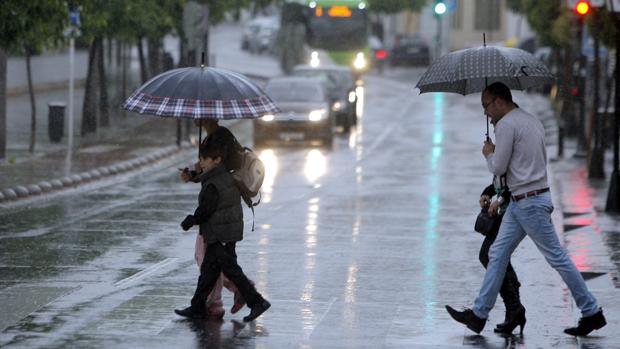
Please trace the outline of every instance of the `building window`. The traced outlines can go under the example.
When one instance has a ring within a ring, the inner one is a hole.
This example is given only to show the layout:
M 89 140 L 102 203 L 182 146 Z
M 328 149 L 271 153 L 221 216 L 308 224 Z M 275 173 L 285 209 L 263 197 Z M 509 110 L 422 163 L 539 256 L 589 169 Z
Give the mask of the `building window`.
M 475 22 L 474 30 L 499 30 L 501 23 L 501 17 L 500 12 L 501 0 L 476 0 L 475 5 L 475 17 L 474 24 Z

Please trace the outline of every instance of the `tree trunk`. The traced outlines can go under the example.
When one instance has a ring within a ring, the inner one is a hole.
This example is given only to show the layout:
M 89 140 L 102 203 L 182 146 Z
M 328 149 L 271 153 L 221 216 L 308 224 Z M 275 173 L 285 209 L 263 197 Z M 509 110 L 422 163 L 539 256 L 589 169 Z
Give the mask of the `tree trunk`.
M 149 69 L 151 76 L 156 76 L 162 72 L 162 44 L 161 39 L 147 39 Z
M 99 119 L 101 127 L 110 127 L 109 105 L 107 89 L 107 79 L 105 73 L 103 40 L 99 38 L 98 43 L 98 66 L 99 88 L 99 113 L 100 117 Z
M 574 103 L 574 98 L 571 94 L 571 90 L 573 86 L 573 51 L 569 48 L 564 48 L 563 61 L 562 67 L 564 67 L 561 81 L 560 90 L 563 100 L 564 105 L 562 117 L 565 133 L 572 136 L 576 135 L 575 107 Z
M 113 41 L 111 37 L 107 37 L 107 61 L 107 65 L 111 67 L 112 63 L 113 49 Z
M 122 65 L 122 57 L 121 53 L 122 47 L 124 43 L 120 40 L 116 39 L 118 40 L 115 40 L 116 50 L 116 66 L 119 67 Z
M 143 42 L 142 44 L 143 39 L 142 36 L 139 36 L 137 46 L 138 44 L 138 50 L 140 66 L 141 79 L 142 83 L 143 83 L 147 82 L 148 78 L 148 74 L 147 69 L 144 52 L 143 47 Z
M 7 57 L 5 52 L 0 46 L 0 160 L 6 159 L 6 145 L 7 141 L 6 126 L 6 95 L 7 73 Z
M 28 87 L 31 107 L 31 134 L 29 148 L 29 152 L 33 154 L 34 150 L 36 141 L 36 105 L 34 93 L 32 80 L 31 59 L 31 50 L 27 47 L 25 48 L 26 56 L 26 66 Z
M 96 132 L 97 128 L 96 101 L 96 87 L 95 83 L 97 72 L 96 63 L 98 46 L 96 37 L 91 44 L 89 50 L 89 54 L 87 74 L 84 96 L 81 130 L 81 135 L 84 136 L 90 133 Z
M 131 51 L 131 47 L 128 43 L 124 43 L 121 45 L 122 57 L 122 70 L 121 95 L 120 97 L 121 103 L 128 97 L 127 92 L 128 82 L 127 71 L 127 67 L 129 63 L 129 59 L 127 57 Z M 123 110 L 123 116 L 126 114 Z

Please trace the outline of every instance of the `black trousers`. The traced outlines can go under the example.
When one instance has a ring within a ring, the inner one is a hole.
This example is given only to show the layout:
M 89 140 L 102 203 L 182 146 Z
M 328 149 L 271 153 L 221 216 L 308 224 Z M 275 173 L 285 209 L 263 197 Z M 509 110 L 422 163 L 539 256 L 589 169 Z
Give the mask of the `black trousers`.
M 510 262 L 509 262 L 500 290 L 500 295 L 503 300 L 507 310 L 516 308 L 521 305 L 519 291 L 520 284 L 516 273 Z M 499 224 L 497 224 L 495 229 L 486 236 L 480 248 L 479 255 L 479 259 L 482 265 L 486 268 L 489 262 L 489 258 L 488 254 L 491 246 L 495 240 L 499 231 Z
M 200 275 L 194 296 L 191 301 L 191 306 L 195 312 L 204 312 L 204 305 L 216 282 L 219 277 L 220 273 L 224 273 L 227 278 L 236 285 L 239 291 L 245 300 L 247 305 L 251 308 L 257 303 L 263 301 L 263 297 L 259 294 L 238 265 L 234 242 L 225 243 L 215 242 L 206 245 L 206 252 L 200 270 Z

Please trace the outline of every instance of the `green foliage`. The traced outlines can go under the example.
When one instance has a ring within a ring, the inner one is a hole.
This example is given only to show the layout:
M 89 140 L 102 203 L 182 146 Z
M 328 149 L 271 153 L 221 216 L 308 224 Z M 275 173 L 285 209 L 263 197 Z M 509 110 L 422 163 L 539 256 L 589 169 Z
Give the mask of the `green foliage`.
M 573 41 L 573 38 L 571 34 L 571 26 L 574 25 L 574 14 L 570 11 L 565 11 L 552 22 L 551 37 L 553 41 L 555 47 L 570 47 Z
M 512 6 L 517 9 L 521 9 L 522 13 L 526 16 L 529 24 L 536 33 L 539 40 L 543 45 L 555 47 L 561 46 L 564 42 L 564 37 L 570 33 L 560 31 L 567 28 L 563 23 L 556 25 L 555 21 L 559 19 L 568 9 L 567 9 L 563 0 L 548 0 L 544 1 L 534 0 L 521 0 L 518 6 L 514 0 Z
M 426 0 L 369 0 L 369 10 L 373 12 L 380 13 L 389 13 L 391 14 L 400 12 L 404 10 L 409 10 L 419 12 L 423 7 L 427 5 L 428 1 Z
M 597 36 L 601 43 L 603 45 L 607 47 L 612 48 L 616 46 L 616 38 L 615 19 L 616 21 L 615 15 L 603 7 L 596 16 L 592 15 L 587 16 L 586 22 L 590 35 Z
M 571 44 L 571 29 L 574 25 L 575 14 L 566 5 L 565 1 L 561 0 L 549 0 L 545 1 L 531 0 L 507 0 L 507 6 L 513 11 L 525 15 L 531 27 L 537 34 L 538 38 L 542 44 L 558 48 L 561 47 L 569 47 Z M 598 36 L 602 44 L 608 47 L 615 47 L 615 39 L 616 31 L 614 21 L 614 16 L 603 7 L 596 18 L 592 13 L 586 16 L 586 23 L 589 27 L 589 32 Z
M 31 0 L 27 1 L 17 0 L 2 0 L 2 5 L 0 5 L 0 45 L 9 52 L 21 52 L 25 46 L 32 50 L 37 51 L 54 44 L 62 39 L 63 30 L 68 19 L 68 11 L 63 0 Z

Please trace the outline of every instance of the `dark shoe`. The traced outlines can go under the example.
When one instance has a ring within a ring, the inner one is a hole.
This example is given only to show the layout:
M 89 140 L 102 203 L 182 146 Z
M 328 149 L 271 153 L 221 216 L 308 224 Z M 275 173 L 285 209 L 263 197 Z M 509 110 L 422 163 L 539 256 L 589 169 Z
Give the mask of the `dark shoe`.
M 271 305 L 267 300 L 263 300 L 252 307 L 249 315 L 243 318 L 243 322 L 248 322 L 252 321 L 258 317 L 268 309 L 269 309 Z
M 471 309 L 466 309 L 463 311 L 458 311 L 447 305 L 446 304 L 446 309 L 453 319 L 460 323 L 464 324 L 471 330 L 479 334 L 483 329 L 487 319 L 483 319 L 476 316 Z
M 594 330 L 598 330 L 606 325 L 606 320 L 603 314 L 602 308 L 598 312 L 591 316 L 583 317 L 580 319 L 577 327 L 568 328 L 564 330 L 565 333 L 570 335 L 577 336 L 586 336 Z
M 204 318 L 206 313 L 202 312 L 197 312 L 193 310 L 191 306 L 184 309 L 175 309 L 174 312 L 178 315 L 189 318 L 195 319 Z
M 512 311 L 509 319 L 507 311 L 507 319 L 504 323 L 498 324 L 494 331 L 496 333 L 508 334 L 512 334 L 513 330 L 518 326 L 520 326 L 520 334 L 523 334 L 523 329 L 525 325 L 526 321 L 525 312 L 525 308 L 521 305 L 516 311 Z

